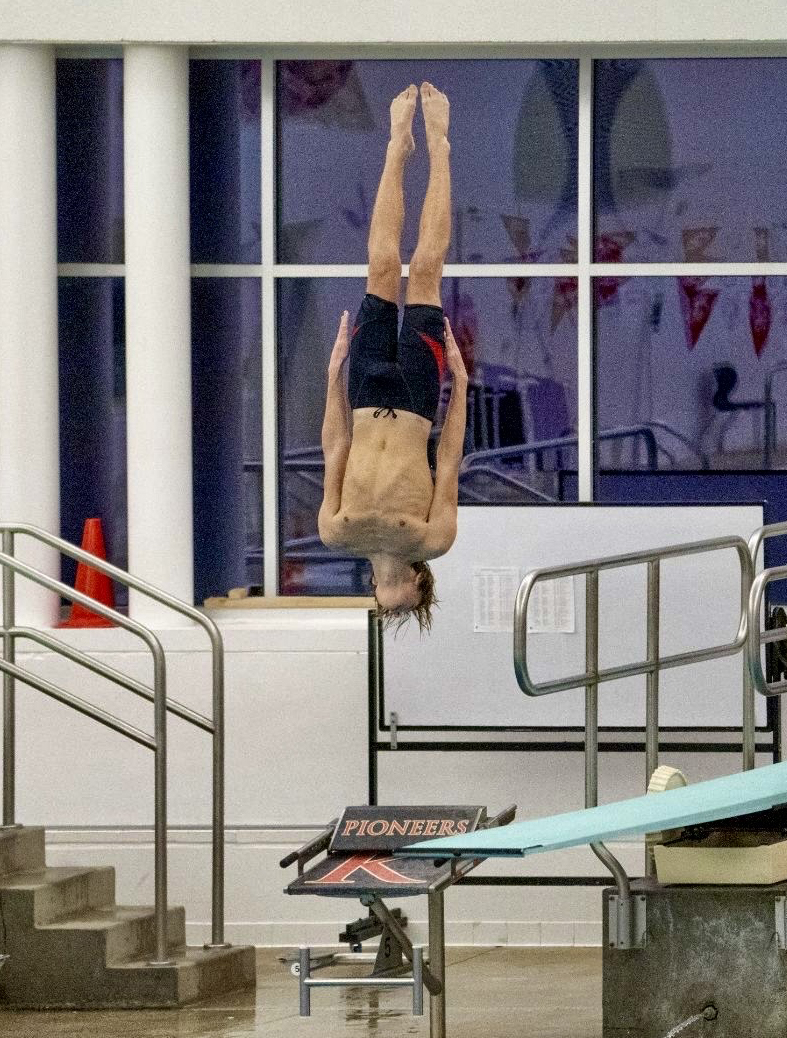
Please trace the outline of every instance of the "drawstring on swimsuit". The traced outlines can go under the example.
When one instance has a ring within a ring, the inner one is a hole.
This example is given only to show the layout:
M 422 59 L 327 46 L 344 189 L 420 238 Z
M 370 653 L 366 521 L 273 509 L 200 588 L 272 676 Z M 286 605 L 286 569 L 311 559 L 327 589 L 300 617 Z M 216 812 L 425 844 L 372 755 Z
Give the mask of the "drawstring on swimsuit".
M 392 415 L 394 419 L 398 417 L 393 407 L 380 406 L 373 412 L 373 417 L 378 418 L 381 414 L 384 416 Z

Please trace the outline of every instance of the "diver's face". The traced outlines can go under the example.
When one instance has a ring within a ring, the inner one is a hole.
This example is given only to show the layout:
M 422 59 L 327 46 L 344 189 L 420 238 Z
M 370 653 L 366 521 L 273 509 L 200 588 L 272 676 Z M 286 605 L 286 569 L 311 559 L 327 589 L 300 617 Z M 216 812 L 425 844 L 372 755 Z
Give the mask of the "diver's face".
M 411 576 L 395 582 L 377 583 L 372 577 L 372 584 L 375 590 L 377 600 L 381 608 L 396 615 L 404 616 L 418 606 L 420 595 L 418 585 L 418 578 L 415 572 L 411 570 Z

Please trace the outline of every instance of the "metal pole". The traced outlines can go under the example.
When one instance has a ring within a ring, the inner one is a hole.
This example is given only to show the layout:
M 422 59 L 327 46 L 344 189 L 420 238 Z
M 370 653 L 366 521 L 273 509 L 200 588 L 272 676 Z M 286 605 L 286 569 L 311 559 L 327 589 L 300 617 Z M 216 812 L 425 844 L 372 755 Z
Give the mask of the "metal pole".
M 378 622 L 375 610 L 369 610 L 368 617 L 368 672 L 367 676 L 368 690 L 368 802 L 371 807 L 377 804 L 377 728 L 379 683 L 378 674 Z
M 214 731 L 213 738 L 213 805 L 212 856 L 212 934 L 210 947 L 229 947 L 224 938 L 224 883 L 225 837 L 224 825 L 225 813 L 225 795 L 224 790 L 225 772 L 224 663 L 223 642 L 218 632 L 210 631 L 213 646 L 213 702 L 212 707 Z
M 586 571 L 585 617 L 586 631 L 586 691 L 585 714 L 585 807 L 590 808 L 598 805 L 598 683 L 596 679 L 598 674 L 598 637 L 599 631 L 598 570 Z M 612 873 L 618 888 L 624 921 L 622 928 L 625 934 L 630 934 L 631 906 L 629 881 L 624 869 L 603 843 L 593 843 L 591 848 L 597 857 Z M 627 947 L 631 938 L 624 937 Z
M 585 702 L 585 807 L 596 807 L 598 802 L 598 684 L 597 680 L 598 668 L 598 572 L 594 570 L 585 574 L 586 671 L 587 679 Z
M 3 674 L 3 827 L 11 827 L 15 825 L 15 677 L 7 672 Z M 15 663 L 15 639 L 9 632 L 15 625 L 15 573 L 8 567 L 3 565 L 2 584 L 3 624 L 3 656 L 6 662 Z M 14 555 L 14 533 L 3 529 L 2 536 L 2 548 L 5 555 Z
M 150 965 L 172 965 L 172 960 L 168 959 L 167 936 L 167 758 L 166 729 L 167 725 L 165 659 L 163 652 L 158 645 L 154 652 L 154 733 L 156 745 L 154 762 L 155 778 L 154 866 L 155 880 L 155 958 Z
M 309 947 L 299 947 L 299 1015 L 303 1017 L 309 1017 L 311 1012 L 310 995 L 310 988 L 308 982 L 310 978 L 311 966 L 311 953 Z
M 413 947 L 412 967 L 413 977 L 413 1016 L 423 1016 L 423 947 Z
M 755 722 L 755 698 L 754 687 L 749 666 L 749 655 L 751 651 L 751 637 L 749 637 L 743 653 L 742 710 L 742 771 L 751 770 L 755 767 L 755 743 L 756 739 Z M 757 548 L 752 556 L 749 576 L 748 580 L 742 582 L 741 594 L 742 602 L 742 610 L 749 616 L 746 623 L 760 625 L 760 615 L 752 616 L 747 614 L 756 558 L 759 548 Z
M 441 985 L 440 994 L 430 996 L 430 1038 L 445 1038 L 446 1032 L 444 918 L 444 896 L 442 891 L 433 891 L 428 894 L 429 970 Z
M 659 747 L 659 679 L 660 605 L 660 560 L 654 560 L 648 563 L 647 586 L 647 659 L 651 667 L 646 676 L 646 787 L 658 765 Z
M 656 559 L 648 563 L 647 580 L 647 660 L 651 666 L 646 675 L 646 774 L 645 783 L 646 789 L 654 772 L 658 766 L 659 748 L 659 688 L 660 596 L 660 561 Z M 655 862 L 652 851 L 645 843 L 645 876 L 652 876 L 655 871 Z

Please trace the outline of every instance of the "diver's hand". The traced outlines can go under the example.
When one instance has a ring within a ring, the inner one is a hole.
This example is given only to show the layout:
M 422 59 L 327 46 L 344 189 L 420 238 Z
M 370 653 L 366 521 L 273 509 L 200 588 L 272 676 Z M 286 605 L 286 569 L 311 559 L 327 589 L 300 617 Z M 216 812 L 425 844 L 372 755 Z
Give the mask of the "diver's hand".
M 444 317 L 445 329 L 446 364 L 455 381 L 460 380 L 467 381 L 467 374 L 464 362 L 450 326 L 449 319 Z
M 341 316 L 338 332 L 332 351 L 329 364 L 329 372 L 335 374 L 339 373 L 348 356 L 349 351 L 348 312 L 346 309 Z

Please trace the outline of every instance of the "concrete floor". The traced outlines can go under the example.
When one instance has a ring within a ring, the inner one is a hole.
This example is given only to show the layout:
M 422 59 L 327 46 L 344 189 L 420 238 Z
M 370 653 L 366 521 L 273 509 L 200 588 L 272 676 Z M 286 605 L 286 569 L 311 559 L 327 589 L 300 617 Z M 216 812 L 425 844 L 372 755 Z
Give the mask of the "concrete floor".
M 174 1011 L 78 1012 L 39 1013 L 0 1011 L 0 1035 L 22 1038 L 244 1038 L 258 1035 L 267 1038 L 329 1038 L 336 1036 L 414 1036 L 429 1038 L 428 1007 L 422 1019 L 410 1016 L 410 998 L 407 990 L 313 989 L 311 1019 L 298 1017 L 298 985 L 287 966 L 279 962 L 275 950 L 258 951 L 258 985 L 256 993 L 242 992 Z M 446 980 L 448 1037 L 456 1038 L 601 1038 L 601 949 L 562 948 L 457 948 L 449 950 Z M 340 967 L 335 973 L 347 972 L 348 967 Z

